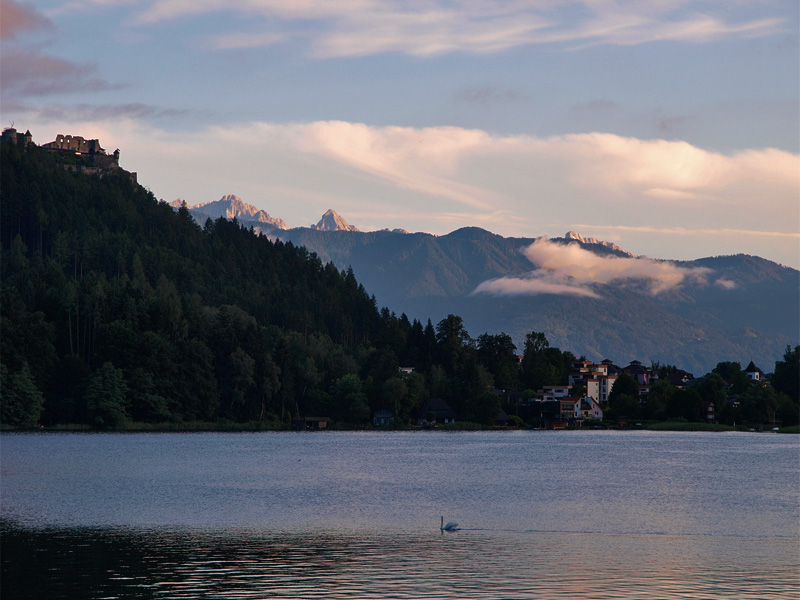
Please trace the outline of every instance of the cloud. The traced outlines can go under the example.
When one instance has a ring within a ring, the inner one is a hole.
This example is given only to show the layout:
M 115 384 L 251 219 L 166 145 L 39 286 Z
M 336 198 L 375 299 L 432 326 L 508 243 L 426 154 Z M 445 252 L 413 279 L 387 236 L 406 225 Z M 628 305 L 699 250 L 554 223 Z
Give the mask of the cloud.
M 609 100 L 599 99 L 578 103 L 572 107 L 572 110 L 578 112 L 616 111 L 620 106 L 615 102 Z
M 38 106 L 21 103 L 14 103 L 7 108 L 10 110 L 50 121 L 55 120 L 62 120 L 78 122 L 87 121 L 102 121 L 116 119 L 175 119 L 189 115 L 192 111 L 185 109 L 175 109 L 165 108 L 139 103 L 132 103 L 105 105 L 93 105 L 82 103 L 71 105 L 64 105 L 52 104 L 45 106 Z
M 674 116 L 672 117 L 663 117 L 658 119 L 658 129 L 661 131 L 671 133 L 693 119 L 689 116 Z
M 772 149 L 746 150 L 726 156 L 678 141 L 646 140 L 599 133 L 545 137 L 493 134 L 484 130 L 452 127 L 381 127 L 342 121 L 294 123 L 245 122 L 183 131 L 173 122 L 169 131 L 155 126 L 152 121 L 168 113 L 150 105 L 128 104 L 106 107 L 67 107 L 52 113 L 32 113 L 44 124 L 26 123 L 36 137 L 60 133 L 97 137 L 123 150 L 127 168 L 139 171 L 158 194 L 170 200 L 181 196 L 192 203 L 214 200 L 231 192 L 294 225 L 315 221 L 330 206 L 364 228 L 398 227 L 441 234 L 463 226 L 480 226 L 503 235 L 522 236 L 556 235 L 571 229 L 613 241 L 637 254 L 690 259 L 702 256 L 747 252 L 796 266 L 799 222 L 800 156 Z M 108 132 L 88 133 L 82 127 L 96 129 L 101 126 Z
M 664 13 L 652 14 L 647 7 L 631 7 L 628 11 L 602 14 L 587 22 L 583 28 L 554 35 L 550 41 L 583 42 L 576 47 L 582 49 L 588 47 L 605 44 L 628 46 L 654 42 L 678 42 L 707 43 L 733 37 L 751 38 L 772 35 L 781 31 L 784 21 L 779 18 L 756 19 L 740 23 L 728 23 L 711 15 L 693 14 L 681 19 L 671 20 Z
M 572 172 L 575 182 L 588 188 L 599 186 L 619 192 L 621 200 L 634 194 L 640 197 L 644 194 L 666 199 L 671 197 L 727 203 L 726 198 L 746 195 L 751 199 L 759 181 L 779 187 L 786 193 L 797 189 L 800 162 L 797 155 L 775 149 L 749 150 L 729 156 L 704 150 L 682 141 L 644 140 L 600 133 L 563 136 L 546 140 L 544 144 L 566 165 L 572 165 Z M 742 195 L 743 185 L 748 188 Z
M 4 48 L 0 61 L 0 74 L 4 96 L 14 97 L 41 96 L 78 92 L 92 92 L 119 89 L 120 85 L 113 84 L 98 76 L 98 70 L 96 65 L 89 63 L 80 64 L 34 51 Z
M 656 294 L 679 285 L 686 279 L 703 280 L 710 270 L 705 268 L 685 268 L 666 261 L 657 261 L 644 257 L 601 256 L 589 251 L 574 243 L 564 245 L 541 238 L 521 252 L 536 266 L 560 277 L 576 281 L 596 283 L 609 283 L 616 280 L 629 279 L 649 280 L 652 293 Z
M 738 284 L 732 280 L 722 277 L 715 281 L 714 284 L 726 290 L 730 290 L 736 288 Z
M 597 299 L 602 297 L 588 287 L 551 280 L 546 276 L 531 274 L 530 276 L 516 278 L 508 277 L 489 280 L 478 285 L 472 294 L 484 293 L 501 296 L 523 296 L 542 295 L 546 294 L 585 297 Z
M 714 153 L 680 141 L 642 140 L 598 133 L 538 138 L 530 136 L 497 136 L 484 131 L 449 127 L 420 128 L 372 126 L 336 121 L 291 126 L 292 143 L 302 151 L 405 189 L 448 201 L 484 213 L 502 208 L 511 213 L 522 213 L 532 201 L 561 200 L 564 210 L 574 210 L 579 219 L 593 213 L 597 224 L 633 222 L 642 223 L 641 215 L 673 227 L 691 220 L 695 228 L 745 229 L 737 225 L 759 221 L 786 230 L 790 223 L 785 220 L 798 212 L 796 201 L 800 177 L 800 156 L 772 149 L 744 151 L 730 156 Z M 265 130 L 287 132 L 287 127 L 268 126 Z M 758 211 L 751 211 L 754 197 L 760 198 Z M 598 211 L 598 203 L 605 204 L 605 211 Z
M 12 0 L 2 0 L 0 3 L 0 10 L 2 13 L 2 19 L 0 19 L 0 38 L 5 41 L 15 40 L 19 31 L 48 31 L 53 29 L 52 23 L 32 6 L 25 4 L 21 4 Z
M 19 98 L 34 96 L 46 96 L 63 93 L 104 91 L 119 88 L 98 76 L 97 65 L 90 63 L 81 64 L 45 54 L 38 50 L 25 49 L 21 47 L 22 41 L 17 34 L 21 32 L 54 32 L 54 28 L 50 20 L 33 7 L 10 0 L 1 0 L 0 7 L 2 14 L 0 21 L 0 35 L 4 43 L 0 59 L 0 87 L 2 91 L 3 102 L 6 107 L 20 105 Z
M 576 223 L 574 227 L 586 229 L 590 228 L 610 232 L 634 232 L 638 233 L 685 237 L 694 236 L 700 236 L 704 237 L 713 236 L 726 237 L 747 236 L 767 238 L 790 239 L 800 240 L 800 233 L 796 232 L 754 230 L 725 228 L 704 228 L 670 227 L 633 226 L 619 225 L 603 225 L 583 223 Z
M 696 267 L 692 268 L 680 267 L 668 261 L 657 261 L 643 257 L 601 256 L 589 251 L 574 243 L 565 245 L 540 238 L 521 252 L 538 268 L 524 277 L 512 277 L 495 279 L 480 284 L 473 293 L 489 293 L 497 295 L 543 294 L 576 295 L 599 298 L 590 286 L 621 281 L 637 281 L 643 283 L 653 296 L 677 287 L 689 279 L 704 283 L 711 269 Z
M 725 9 L 706 6 L 707 14 L 686 11 L 685 0 L 668 0 L 655 3 L 578 0 L 557 3 L 550 1 L 530 3 L 520 0 L 498 3 L 469 1 L 423 0 L 411 3 L 400 0 L 348 0 L 337 2 L 262 0 L 154 0 L 135 19 L 141 25 L 174 19 L 191 18 L 217 12 L 244 14 L 248 19 L 247 31 L 230 32 L 218 40 L 217 48 L 240 48 L 274 44 L 275 36 L 252 30 L 262 25 L 273 27 L 276 20 L 291 22 L 311 40 L 309 54 L 321 58 L 352 57 L 394 52 L 423 57 L 453 52 L 492 53 L 532 44 L 567 44 L 576 49 L 600 44 L 633 45 L 657 41 L 705 43 L 733 37 L 755 37 L 773 35 L 783 30 L 785 20 L 779 17 L 751 18 L 746 7 L 739 10 L 746 15 L 736 22 L 726 20 Z
M 483 87 L 471 87 L 460 91 L 457 95 L 459 100 L 469 103 L 475 103 L 485 107 L 497 104 L 503 104 L 513 102 L 518 102 L 527 98 L 517 90 L 500 90 L 491 86 L 485 86 Z
M 458 51 L 463 51 L 481 54 L 493 53 L 532 43 L 537 31 L 549 26 L 551 22 L 542 16 L 525 12 L 500 12 L 492 14 L 483 11 L 477 12 L 461 7 L 449 7 L 444 4 L 434 6 L 426 12 L 404 11 L 387 3 L 381 9 L 340 19 L 335 30 L 331 31 L 317 39 L 313 55 L 324 58 L 359 56 L 390 52 L 397 52 L 421 57 L 438 55 Z
M 496 195 L 490 190 L 461 182 L 454 176 L 460 156 L 491 143 L 491 137 L 486 132 L 452 127 L 425 128 L 377 127 L 338 121 L 314 122 L 294 129 L 295 140 L 299 149 L 310 154 L 315 154 L 404 188 L 450 200 L 480 210 L 488 210 L 491 206 L 490 200 Z

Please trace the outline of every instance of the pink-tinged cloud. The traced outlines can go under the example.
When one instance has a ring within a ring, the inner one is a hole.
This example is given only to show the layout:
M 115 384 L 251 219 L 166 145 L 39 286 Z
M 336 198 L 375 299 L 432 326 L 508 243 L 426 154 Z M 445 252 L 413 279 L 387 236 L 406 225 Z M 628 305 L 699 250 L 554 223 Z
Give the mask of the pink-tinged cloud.
M 51 22 L 31 5 L 19 3 L 12 0 L 2 0 L 0 3 L 0 12 L 2 16 L 0 19 L 0 38 L 4 41 L 14 40 L 20 31 L 25 31 L 48 30 L 52 28 Z
M 528 277 L 510 278 L 512 277 L 493 279 L 482 283 L 474 290 L 472 294 L 485 293 L 506 296 L 527 296 L 548 294 L 586 297 L 599 299 L 601 297 L 588 287 L 569 283 L 563 283 L 549 279 L 546 275 L 540 276 L 534 274 Z
M 677 287 L 689 280 L 705 283 L 710 269 L 699 267 L 692 268 L 680 267 L 668 261 L 657 261 L 644 257 L 602 256 L 584 249 L 578 244 L 559 244 L 541 237 L 521 252 L 538 268 L 523 278 L 503 278 L 487 281 L 478 286 L 473 293 L 490 293 L 500 295 L 540 294 L 579 295 L 590 297 L 598 297 L 590 286 L 596 284 L 607 284 L 617 281 L 633 280 L 643 282 L 653 296 Z M 720 284 L 727 289 L 727 284 Z
M 726 290 L 730 290 L 736 288 L 737 284 L 732 280 L 723 277 L 716 280 L 714 284 L 721 288 Z
M 136 18 L 139 25 L 218 12 L 239 13 L 247 16 L 247 31 L 229 32 L 231 36 L 250 32 L 260 24 L 271 28 L 276 20 L 295 22 L 297 31 L 309 40 L 309 53 L 319 58 L 362 56 L 393 52 L 423 57 L 453 52 L 492 53 L 532 44 L 567 44 L 574 48 L 603 44 L 634 45 L 657 41 L 703 43 L 732 38 L 769 36 L 785 30 L 785 19 L 775 17 L 729 22 L 724 10 L 706 7 L 709 14 L 685 11 L 685 0 L 670 0 L 655 2 L 599 2 L 595 0 L 568 0 L 560 3 L 515 1 L 491 2 L 424 0 L 411 3 L 404 0 L 343 0 L 334 2 L 270 0 L 153 0 Z M 270 37 L 261 38 L 255 35 L 248 43 L 273 44 Z
M 306 124 L 282 125 L 256 124 L 260 134 L 259 139 L 279 140 L 310 156 L 314 155 L 348 168 L 368 177 L 383 180 L 401 188 L 440 197 L 482 211 L 490 210 L 498 195 L 490 190 L 459 181 L 455 173 L 461 156 L 471 151 L 478 151 L 491 143 L 491 136 L 485 132 L 454 127 L 443 127 L 420 129 L 393 126 L 376 128 L 364 124 L 339 121 L 322 121 Z
M 0 78 L 4 97 L 45 96 L 66 93 L 109 90 L 120 88 L 97 76 L 97 67 L 92 64 L 79 64 L 36 52 L 4 48 L 0 61 Z
M 654 260 L 644 257 L 601 256 L 584 249 L 578 244 L 560 244 L 541 238 L 521 252 L 536 266 L 562 277 L 577 281 L 597 283 L 609 283 L 616 280 L 633 279 L 650 281 L 650 290 L 654 295 L 675 287 L 687 280 L 704 281 L 710 269 L 700 267 L 690 268 L 680 267 L 671 262 Z

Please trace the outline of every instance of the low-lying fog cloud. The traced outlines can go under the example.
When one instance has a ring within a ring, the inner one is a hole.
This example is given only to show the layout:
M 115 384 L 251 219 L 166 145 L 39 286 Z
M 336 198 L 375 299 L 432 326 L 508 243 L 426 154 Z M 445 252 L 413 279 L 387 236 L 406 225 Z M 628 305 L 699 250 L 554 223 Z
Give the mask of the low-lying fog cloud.
M 601 256 L 589 251 L 574 243 L 566 245 L 541 238 L 521 251 L 537 269 L 521 277 L 506 277 L 489 280 L 480 284 L 472 293 L 486 293 L 498 295 L 527 295 L 548 294 L 567 295 L 600 298 L 592 286 L 625 280 L 642 282 L 653 296 L 679 286 L 686 281 L 706 282 L 711 269 L 700 267 L 682 267 L 667 261 L 658 261 L 644 257 Z M 735 284 L 728 280 L 718 280 L 722 288 L 730 289 Z

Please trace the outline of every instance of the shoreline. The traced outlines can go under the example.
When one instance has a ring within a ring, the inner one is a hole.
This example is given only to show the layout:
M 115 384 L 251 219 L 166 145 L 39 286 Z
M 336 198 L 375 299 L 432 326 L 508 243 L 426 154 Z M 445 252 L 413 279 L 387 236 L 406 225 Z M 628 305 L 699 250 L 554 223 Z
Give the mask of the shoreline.
M 492 431 L 520 431 L 535 432 L 554 431 L 549 429 L 513 427 L 484 427 L 471 423 L 457 423 L 453 426 L 447 426 L 432 428 L 414 427 L 332 427 L 326 430 L 301 430 L 270 422 L 228 423 L 204 422 L 189 422 L 185 423 L 130 423 L 123 427 L 111 429 L 100 429 L 81 424 L 65 424 L 47 427 L 41 426 L 37 428 L 19 428 L 0 426 L 0 433 L 122 433 L 221 433 L 240 432 L 245 433 L 268 432 L 303 432 L 322 433 L 326 431 L 339 432 L 421 432 L 432 431 L 455 432 Z M 771 429 L 717 424 L 665 421 L 620 427 L 616 426 L 590 427 L 585 428 L 577 427 L 555 430 L 569 432 L 612 430 L 617 431 L 652 431 L 773 433 L 800 434 L 800 425 Z

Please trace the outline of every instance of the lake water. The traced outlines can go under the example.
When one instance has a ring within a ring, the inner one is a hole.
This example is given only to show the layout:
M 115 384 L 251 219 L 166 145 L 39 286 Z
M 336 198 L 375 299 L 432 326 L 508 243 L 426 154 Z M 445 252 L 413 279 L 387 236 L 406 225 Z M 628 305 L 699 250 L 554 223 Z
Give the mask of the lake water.
M 581 432 L 429 432 L 399 433 L 4 434 L 0 436 L 1 598 L 437 598 L 646 599 L 727 598 L 740 600 L 800 597 L 800 436 L 768 434 L 585 431 Z M 440 517 L 460 522 L 460 531 L 440 533 Z

